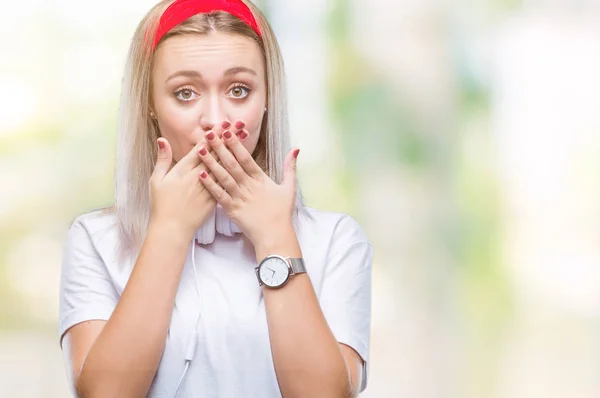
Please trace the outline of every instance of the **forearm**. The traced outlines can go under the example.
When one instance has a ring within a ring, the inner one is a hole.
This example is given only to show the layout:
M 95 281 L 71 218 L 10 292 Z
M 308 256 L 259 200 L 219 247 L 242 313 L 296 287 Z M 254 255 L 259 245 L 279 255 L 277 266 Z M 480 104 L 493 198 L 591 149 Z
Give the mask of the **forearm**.
M 172 228 L 161 225 L 151 225 L 130 278 L 112 315 L 90 350 L 84 362 L 76 384 L 78 392 L 85 397 L 145 397 L 148 391 L 161 358 L 172 313 L 173 306 L 189 242 L 186 238 Z
M 263 286 L 271 347 L 278 381 L 282 394 L 285 398 L 304 397 L 344 398 L 352 396 L 350 375 L 339 345 L 328 326 L 307 273 L 294 276 L 282 289 L 271 289 Z M 301 251 L 295 234 L 293 230 L 282 235 L 275 241 L 256 248 L 257 262 L 270 254 L 277 254 L 289 257 L 301 257 Z

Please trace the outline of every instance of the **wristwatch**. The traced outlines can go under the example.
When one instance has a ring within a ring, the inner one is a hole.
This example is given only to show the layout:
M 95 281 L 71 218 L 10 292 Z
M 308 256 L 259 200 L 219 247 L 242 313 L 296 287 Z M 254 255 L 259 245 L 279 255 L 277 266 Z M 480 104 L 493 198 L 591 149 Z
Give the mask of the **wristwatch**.
M 255 269 L 258 281 L 260 286 L 264 285 L 270 288 L 280 288 L 286 284 L 292 276 L 301 273 L 305 273 L 306 269 L 302 258 L 292 258 L 275 255 L 266 256 Z

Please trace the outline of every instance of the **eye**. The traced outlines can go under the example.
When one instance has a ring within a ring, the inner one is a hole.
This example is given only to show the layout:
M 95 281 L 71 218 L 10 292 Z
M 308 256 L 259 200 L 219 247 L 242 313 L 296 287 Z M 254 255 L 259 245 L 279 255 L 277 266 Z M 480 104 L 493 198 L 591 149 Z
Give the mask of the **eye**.
M 238 84 L 230 89 L 229 93 L 233 98 L 238 99 L 242 99 L 248 96 L 251 90 L 250 88 L 244 85 L 240 84 Z
M 176 98 L 180 100 L 185 102 L 190 101 L 194 99 L 194 95 L 197 95 L 192 89 L 188 88 L 183 88 L 174 92 Z

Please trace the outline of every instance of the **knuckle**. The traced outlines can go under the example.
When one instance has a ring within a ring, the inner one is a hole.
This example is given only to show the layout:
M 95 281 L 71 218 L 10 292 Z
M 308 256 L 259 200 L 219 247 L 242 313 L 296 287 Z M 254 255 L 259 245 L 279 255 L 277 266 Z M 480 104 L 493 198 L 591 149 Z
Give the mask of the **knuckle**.
M 268 181 L 271 178 L 263 174 L 258 174 L 260 175 L 253 176 L 251 183 L 255 185 L 261 185 L 265 183 L 268 183 Z
M 229 170 L 234 169 L 236 166 L 237 162 L 235 160 L 231 160 L 231 159 L 223 162 L 224 167 Z
M 223 186 L 231 186 L 233 181 L 232 177 L 228 174 L 224 176 L 223 177 L 221 181 L 222 181 Z
M 224 189 L 220 189 L 219 192 L 216 197 L 218 201 L 222 201 L 225 198 L 226 192 Z
M 244 154 L 239 156 L 239 163 L 244 166 L 249 166 L 253 161 L 253 160 L 250 154 Z
M 246 203 L 250 200 L 252 196 L 249 190 L 245 189 L 240 192 L 239 196 L 242 202 Z

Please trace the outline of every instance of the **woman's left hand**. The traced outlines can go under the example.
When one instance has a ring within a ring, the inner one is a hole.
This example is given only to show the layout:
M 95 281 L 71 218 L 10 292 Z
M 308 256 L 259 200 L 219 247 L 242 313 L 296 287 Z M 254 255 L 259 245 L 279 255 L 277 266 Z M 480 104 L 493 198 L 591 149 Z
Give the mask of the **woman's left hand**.
M 296 196 L 296 160 L 300 149 L 290 150 L 284 162 L 283 180 L 281 184 L 275 183 L 258 165 L 240 141 L 248 136 L 243 127 L 235 134 L 226 129 L 221 138 L 211 131 L 206 134 L 207 142 L 217 155 L 221 162 L 216 161 L 209 152 L 211 148 L 201 148 L 198 155 L 221 185 L 211 178 L 207 172 L 202 172 L 200 180 L 220 204 L 232 220 L 250 240 L 254 246 L 275 241 L 284 233 L 293 231 L 292 217 Z M 243 122 L 236 125 L 243 126 Z

